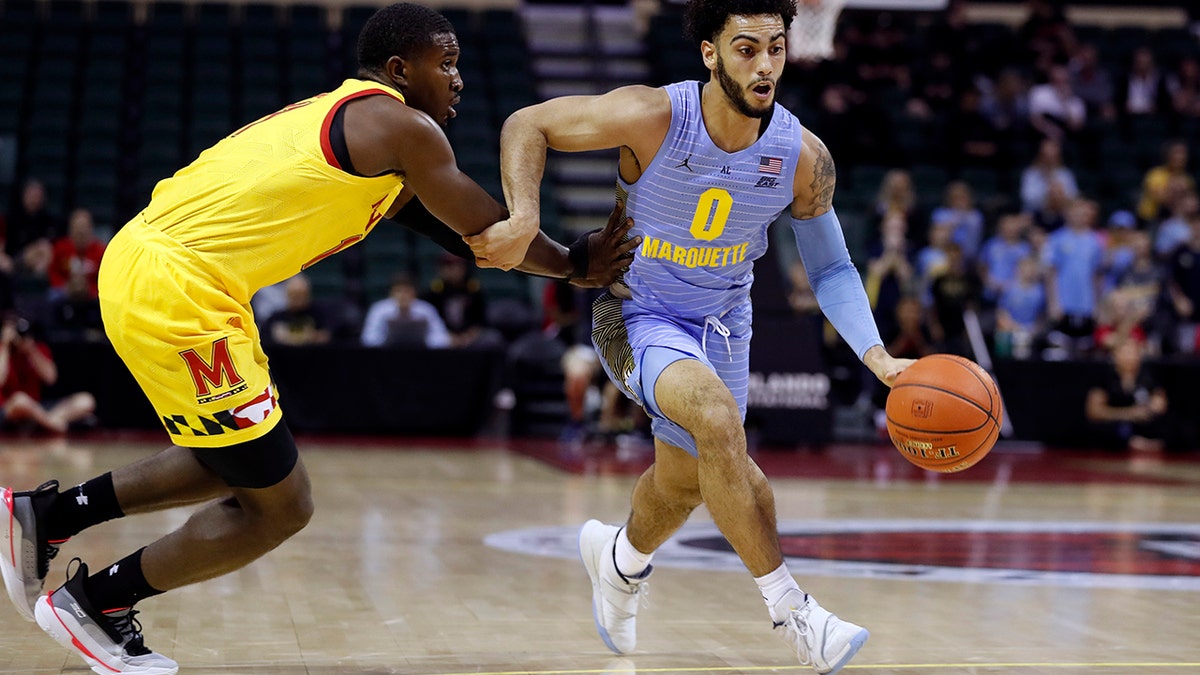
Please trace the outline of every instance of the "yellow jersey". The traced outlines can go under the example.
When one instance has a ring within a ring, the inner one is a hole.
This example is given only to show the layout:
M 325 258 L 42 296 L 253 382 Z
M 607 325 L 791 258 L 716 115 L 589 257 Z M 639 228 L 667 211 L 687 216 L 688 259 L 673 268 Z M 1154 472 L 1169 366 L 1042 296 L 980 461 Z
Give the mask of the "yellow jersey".
M 282 281 L 364 238 L 389 209 L 404 185 L 398 173 L 364 178 L 342 170 L 330 142 L 330 126 L 339 108 L 350 99 L 383 94 L 404 102 L 402 94 L 377 82 L 349 79 L 333 91 L 299 101 L 243 127 L 200 154 L 195 161 L 156 185 L 150 203 L 132 222 L 151 227 L 188 250 L 205 275 L 215 278 L 232 298 L 243 304 L 260 288 Z M 137 237 L 137 227 L 130 227 L 129 236 Z

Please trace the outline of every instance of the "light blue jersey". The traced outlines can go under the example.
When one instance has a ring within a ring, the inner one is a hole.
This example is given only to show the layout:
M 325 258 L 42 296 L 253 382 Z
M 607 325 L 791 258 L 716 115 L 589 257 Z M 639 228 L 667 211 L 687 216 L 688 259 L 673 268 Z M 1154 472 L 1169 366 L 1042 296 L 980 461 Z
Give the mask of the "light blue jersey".
M 777 104 L 766 132 L 750 147 L 732 154 L 718 148 L 709 136 L 701 114 L 701 82 L 689 81 L 665 86 L 672 102 L 672 121 L 664 142 L 635 184 L 621 184 L 628 192 L 627 213 L 635 222 L 634 233 L 644 239 L 625 278 L 633 297 L 625 306 L 626 315 L 641 313 L 663 314 L 702 327 L 708 316 L 719 318 L 736 334 L 749 329 L 753 261 L 762 256 L 768 245 L 768 227 L 793 201 L 793 178 L 801 148 L 801 124 L 792 114 Z
M 627 192 L 626 213 L 635 220 L 634 233 L 644 238 L 625 277 L 633 298 L 622 303 L 609 296 L 597 301 L 593 339 L 611 378 L 651 415 L 654 436 L 696 456 L 698 450 L 690 433 L 664 416 L 655 401 L 654 385 L 663 370 L 677 359 L 694 358 L 711 368 L 731 390 L 744 420 L 746 410 L 752 311 L 750 297 L 754 262 L 768 246 L 768 228 L 793 201 L 793 178 L 801 147 L 801 126 L 796 118 L 777 104 L 767 129 L 752 146 L 732 154 L 715 147 L 703 122 L 700 99 L 701 84 L 693 81 L 666 86 L 672 105 L 672 123 L 661 147 L 635 184 L 619 184 Z M 621 337 L 627 332 L 629 352 L 623 350 Z

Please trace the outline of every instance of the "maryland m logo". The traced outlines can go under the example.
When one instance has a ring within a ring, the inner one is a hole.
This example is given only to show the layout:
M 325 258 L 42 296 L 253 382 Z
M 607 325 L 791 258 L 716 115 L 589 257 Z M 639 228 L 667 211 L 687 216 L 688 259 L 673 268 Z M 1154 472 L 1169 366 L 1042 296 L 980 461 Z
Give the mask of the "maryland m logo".
M 195 386 L 198 403 L 206 403 L 230 396 L 245 390 L 247 385 L 234 366 L 227 342 L 228 336 L 214 342 L 212 346 L 212 359 L 206 360 L 193 349 L 179 353 L 187 366 Z M 215 395 L 211 394 L 210 386 L 214 389 L 230 388 L 228 390 Z

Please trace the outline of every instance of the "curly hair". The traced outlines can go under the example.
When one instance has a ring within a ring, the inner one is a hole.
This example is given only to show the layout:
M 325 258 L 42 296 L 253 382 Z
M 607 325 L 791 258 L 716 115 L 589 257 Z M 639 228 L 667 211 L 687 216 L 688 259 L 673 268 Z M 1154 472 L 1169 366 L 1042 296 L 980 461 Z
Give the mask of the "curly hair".
M 411 58 L 415 53 L 432 46 L 434 35 L 455 32 L 449 20 L 434 10 L 421 5 L 400 2 L 380 9 L 367 20 L 358 38 L 357 55 L 360 68 L 370 72 L 379 72 L 390 57 Z
M 785 31 L 789 28 L 797 12 L 795 0 L 689 0 L 684 12 L 683 22 L 685 38 L 699 46 L 704 41 L 712 42 L 724 26 L 730 16 L 780 15 L 784 23 Z

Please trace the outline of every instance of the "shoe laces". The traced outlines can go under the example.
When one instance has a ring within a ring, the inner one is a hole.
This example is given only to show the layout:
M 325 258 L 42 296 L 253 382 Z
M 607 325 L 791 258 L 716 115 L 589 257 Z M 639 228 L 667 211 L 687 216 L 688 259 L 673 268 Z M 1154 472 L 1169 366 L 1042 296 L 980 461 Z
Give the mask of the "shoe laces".
M 130 609 L 105 615 L 114 629 L 124 638 L 123 649 L 129 656 L 139 656 L 150 654 L 151 650 L 144 646 L 141 623 L 136 619 L 137 610 Z
M 796 649 L 801 665 L 813 665 L 813 657 L 809 639 L 811 631 L 806 617 L 802 616 L 800 609 L 792 609 L 784 621 L 774 624 L 774 630 L 784 630 L 783 638 Z
M 46 541 L 42 547 L 42 554 L 39 558 L 38 563 L 38 570 L 39 578 L 45 578 L 48 573 L 50 562 L 58 555 L 60 548 L 60 544 L 52 544 Z

